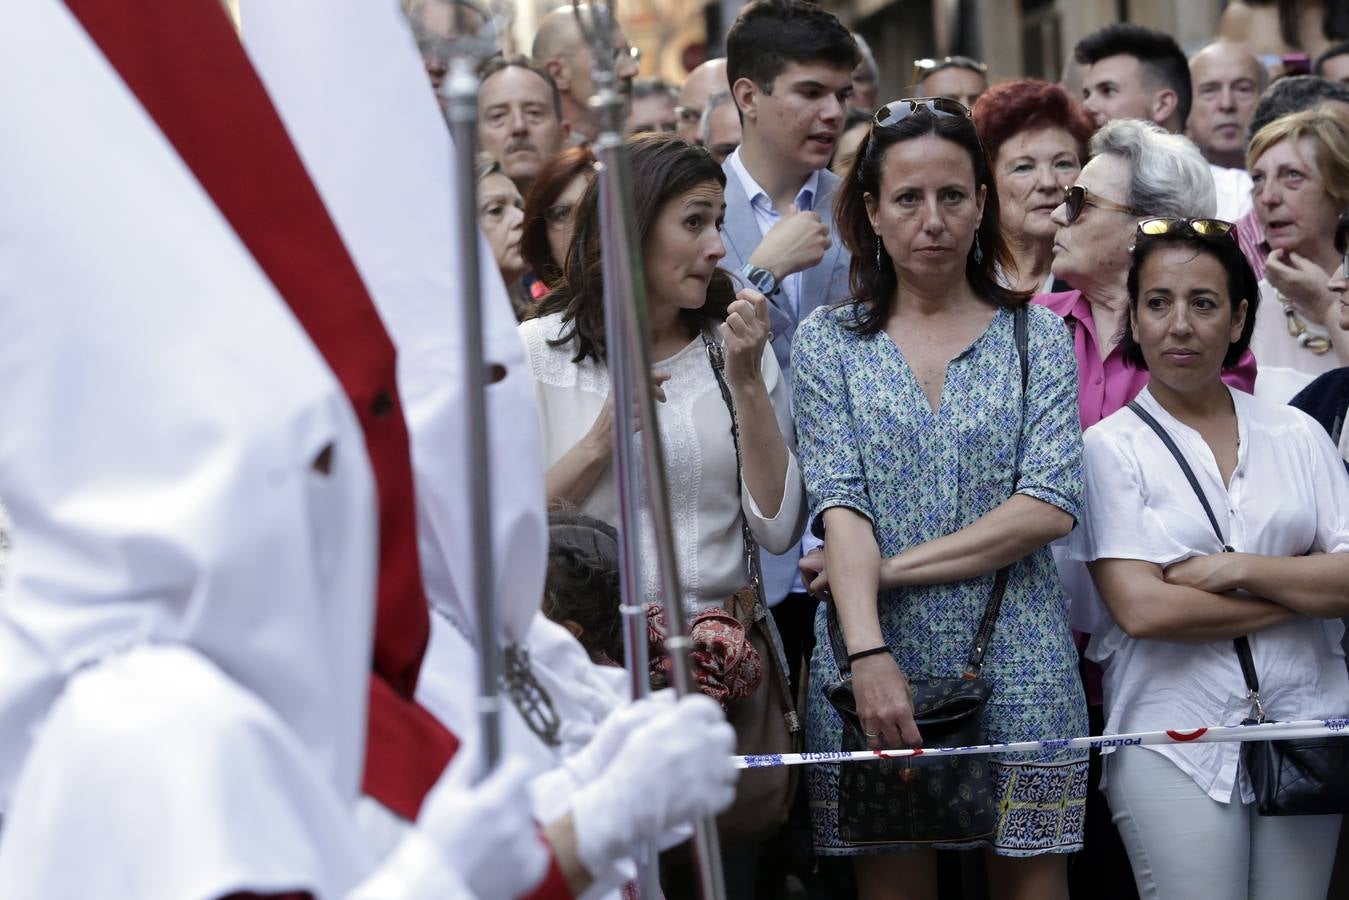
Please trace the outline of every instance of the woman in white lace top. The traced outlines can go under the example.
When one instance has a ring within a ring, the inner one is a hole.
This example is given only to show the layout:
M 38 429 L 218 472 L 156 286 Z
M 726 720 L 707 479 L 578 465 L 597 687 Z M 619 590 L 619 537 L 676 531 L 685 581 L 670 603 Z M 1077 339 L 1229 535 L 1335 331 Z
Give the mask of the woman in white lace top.
M 740 525 L 742 510 L 757 541 L 770 552 L 783 552 L 799 539 L 804 526 L 803 492 L 797 463 L 786 435 L 792 434 L 786 385 L 769 346 L 767 299 L 751 289 L 735 293 L 728 275 L 716 265 L 725 253 L 719 231 L 725 207 L 722 170 L 706 152 L 670 136 L 650 135 L 630 140 L 636 209 L 649 308 L 649 331 L 659 403 L 658 426 L 664 448 L 678 576 L 684 601 L 695 610 L 721 604 L 747 582 Z M 617 504 L 611 464 L 611 412 L 604 340 L 595 186 L 590 187 L 577 210 L 578 233 L 561 282 L 535 318 L 521 325 L 536 387 L 550 503 L 568 503 L 599 519 L 616 523 Z M 731 418 L 710 362 L 707 340 L 724 346 L 726 379 L 739 422 L 744 467 L 739 490 Z M 654 566 L 646 568 L 646 598 L 659 599 Z M 654 556 L 650 526 L 643 528 L 643 559 Z

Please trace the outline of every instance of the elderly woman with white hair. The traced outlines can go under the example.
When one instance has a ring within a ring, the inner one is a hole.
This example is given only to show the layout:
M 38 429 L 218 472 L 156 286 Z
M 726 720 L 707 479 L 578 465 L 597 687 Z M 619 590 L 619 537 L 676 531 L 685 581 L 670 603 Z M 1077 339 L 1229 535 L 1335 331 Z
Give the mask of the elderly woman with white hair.
M 1152 217 L 1201 218 L 1215 215 L 1216 193 L 1209 167 L 1198 148 L 1187 139 L 1140 120 L 1118 119 L 1099 129 L 1090 142 L 1090 159 L 1051 216 L 1058 229 L 1054 239 L 1052 273 L 1075 288 L 1070 292 L 1046 294 L 1034 299 L 1064 317 L 1074 335 L 1080 385 L 1079 409 L 1083 430 L 1129 403 L 1148 382 L 1148 372 L 1129 364 L 1120 350 L 1128 309 L 1127 276 L 1134 233 L 1140 220 Z M 1224 372 L 1225 382 L 1251 392 L 1255 379 L 1254 358 L 1247 353 L 1233 369 Z

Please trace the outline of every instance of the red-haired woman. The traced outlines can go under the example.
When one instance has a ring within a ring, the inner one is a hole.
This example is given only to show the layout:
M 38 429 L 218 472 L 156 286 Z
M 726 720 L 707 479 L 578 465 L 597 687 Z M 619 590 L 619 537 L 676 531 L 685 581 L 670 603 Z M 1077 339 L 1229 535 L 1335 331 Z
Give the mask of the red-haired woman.
M 1022 293 L 1048 293 L 1053 280 L 1050 271 L 1055 226 L 1049 216 L 1062 200 L 1064 188 L 1073 184 L 1087 157 L 1087 143 L 1093 131 L 1091 120 L 1060 86 L 1037 80 L 1024 79 L 998 84 L 983 93 L 973 109 L 974 121 L 992 168 L 1000 209 L 1000 226 L 1011 254 L 1011 265 L 998 273 L 1004 285 Z
M 573 213 L 594 173 L 595 156 L 587 145 L 565 149 L 550 159 L 536 176 L 525 200 L 525 222 L 520 248 L 529 273 L 526 280 L 531 295 L 536 301 L 547 295 L 553 282 L 560 278 L 574 230 Z

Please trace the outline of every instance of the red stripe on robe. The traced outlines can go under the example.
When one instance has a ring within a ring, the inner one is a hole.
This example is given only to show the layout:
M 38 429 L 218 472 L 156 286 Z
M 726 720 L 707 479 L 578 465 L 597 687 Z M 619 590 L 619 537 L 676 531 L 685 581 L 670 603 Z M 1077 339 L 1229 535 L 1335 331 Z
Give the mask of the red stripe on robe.
M 409 439 L 396 385 L 395 348 L 336 228 L 218 0 L 67 0 L 67 5 L 203 187 L 295 315 L 343 387 L 361 424 L 379 496 L 379 571 L 364 791 L 399 815 L 413 821 L 424 798 L 458 747 L 454 735 L 412 699 L 429 634 L 429 615 L 420 574 Z

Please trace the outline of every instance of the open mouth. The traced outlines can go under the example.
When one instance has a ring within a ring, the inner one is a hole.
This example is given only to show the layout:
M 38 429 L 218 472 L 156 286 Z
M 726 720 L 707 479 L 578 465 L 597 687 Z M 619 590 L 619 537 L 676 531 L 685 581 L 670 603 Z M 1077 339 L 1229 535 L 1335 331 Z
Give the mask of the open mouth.
M 825 149 L 832 149 L 836 142 L 835 136 L 831 133 L 819 133 L 810 135 L 809 141 L 816 144 Z

